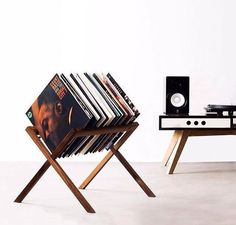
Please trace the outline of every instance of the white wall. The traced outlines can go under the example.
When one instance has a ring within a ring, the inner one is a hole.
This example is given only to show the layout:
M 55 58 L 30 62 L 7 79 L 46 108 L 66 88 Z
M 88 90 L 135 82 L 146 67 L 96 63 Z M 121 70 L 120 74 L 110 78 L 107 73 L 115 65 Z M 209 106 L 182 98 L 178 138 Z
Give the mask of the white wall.
M 210 103 L 236 104 L 236 65 L 235 61 L 236 49 L 235 13 L 236 1 L 204 0 L 118 0 L 81 1 L 75 0 L 43 0 L 39 1 L 25 0 L 9 0 L 0 2 L 0 40 L 1 108 L 0 112 L 1 136 L 0 160 L 39 160 L 43 159 L 40 153 L 23 130 L 29 123 L 24 113 L 55 73 L 84 72 L 111 72 L 130 96 L 141 112 L 139 120 L 140 126 L 124 147 L 123 153 L 132 161 L 160 161 L 172 135 L 171 131 L 158 131 L 158 115 L 162 114 L 163 95 L 163 78 L 167 75 L 189 75 L 191 79 L 191 114 L 204 113 L 203 107 Z M 190 138 L 181 159 L 185 161 L 211 161 L 236 160 L 236 138 L 232 137 Z M 87 156 L 81 158 L 85 160 L 98 160 L 102 156 L 98 154 L 91 157 Z

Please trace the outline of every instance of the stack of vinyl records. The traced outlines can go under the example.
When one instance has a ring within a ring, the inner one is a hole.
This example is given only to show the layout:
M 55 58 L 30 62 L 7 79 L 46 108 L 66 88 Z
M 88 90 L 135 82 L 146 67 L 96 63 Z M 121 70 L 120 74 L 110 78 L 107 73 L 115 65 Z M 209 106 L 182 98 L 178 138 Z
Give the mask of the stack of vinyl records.
M 28 118 L 38 131 L 40 136 L 50 151 L 53 152 L 58 145 L 69 132 L 73 129 L 92 129 L 102 127 L 107 127 L 130 124 L 139 116 L 139 112 L 126 94 L 110 74 L 104 75 L 100 75 L 94 74 L 92 75 L 86 74 L 55 75 L 26 113 Z M 72 139 L 60 157 L 67 157 L 72 155 L 92 153 L 106 149 L 117 142 L 122 135 L 122 133 L 116 134 L 106 134 L 82 137 L 76 137 Z

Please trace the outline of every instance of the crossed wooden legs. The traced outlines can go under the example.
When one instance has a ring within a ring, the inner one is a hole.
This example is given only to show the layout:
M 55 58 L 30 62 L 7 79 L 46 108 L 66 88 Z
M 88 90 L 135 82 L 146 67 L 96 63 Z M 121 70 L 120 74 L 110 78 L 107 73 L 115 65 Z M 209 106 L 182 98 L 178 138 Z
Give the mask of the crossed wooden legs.
M 26 130 L 32 139 L 44 155 L 47 160 L 23 190 L 14 201 L 19 203 L 23 201 L 23 200 L 30 191 L 43 175 L 47 170 L 51 166 L 52 166 L 68 187 L 75 196 L 79 201 L 86 211 L 90 213 L 95 213 L 94 209 L 91 206 L 87 201 L 62 168 L 56 160 L 57 157 L 62 153 L 67 142 L 72 138 L 76 131 L 74 130 L 69 133 L 52 154 L 49 153 L 49 152 L 40 139 L 37 135 L 37 131 L 32 127 L 27 127 Z M 154 193 L 148 187 L 122 155 L 118 150 L 122 145 L 134 131 L 137 128 L 138 124 L 136 123 L 128 129 L 124 135 L 120 139 L 115 146 L 111 147 L 109 152 L 105 157 L 92 172 L 85 181 L 81 184 L 80 188 L 85 189 L 87 186 L 100 171 L 114 154 L 122 164 L 128 171 L 135 180 L 149 197 L 155 197 Z
M 40 139 L 37 135 L 36 131 L 31 127 L 27 127 L 26 131 L 27 131 L 30 136 L 35 143 L 47 159 L 47 160 L 32 179 L 15 200 L 15 202 L 19 203 L 23 200 L 33 187 L 43 175 L 50 166 L 51 165 L 62 179 L 71 191 L 79 201 L 88 213 L 95 213 L 94 209 L 91 206 L 84 197 L 71 180 L 59 164 L 55 159 L 63 149 L 63 143 L 55 150 L 54 154 L 51 155 Z M 72 132 L 71 132 L 67 135 L 66 139 L 73 136 Z
M 121 163 L 127 170 L 137 183 L 143 190 L 146 193 L 148 197 L 156 197 L 155 195 L 145 183 L 132 167 L 120 152 L 113 147 L 112 147 L 110 151 L 105 157 L 97 166 L 80 186 L 81 189 L 85 189 L 88 185 L 94 178 L 105 165 L 110 159 L 114 154 Z
M 149 188 L 145 183 L 135 171 L 123 156 L 118 150 L 128 138 L 134 131 L 136 128 L 135 126 L 134 128 L 130 130 L 131 131 L 125 133 L 116 145 L 112 147 L 111 148 L 107 155 L 104 158 L 90 174 L 80 186 L 81 189 L 85 189 L 88 185 L 95 177 L 101 170 L 112 157 L 114 154 L 117 158 L 121 163 L 127 170 L 138 184 L 149 197 L 155 197 L 155 195 Z

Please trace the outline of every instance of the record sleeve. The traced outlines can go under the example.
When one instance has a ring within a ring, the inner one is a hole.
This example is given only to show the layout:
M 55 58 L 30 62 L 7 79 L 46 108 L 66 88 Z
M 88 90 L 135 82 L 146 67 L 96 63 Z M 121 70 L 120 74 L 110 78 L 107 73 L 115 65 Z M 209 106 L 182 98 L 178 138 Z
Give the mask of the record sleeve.
M 57 74 L 56 74 L 38 97 L 34 102 L 26 113 L 27 116 L 33 125 L 35 126 L 44 142 L 48 148 L 52 153 L 58 145 L 68 133 L 71 129 L 75 128 L 84 129 L 90 121 L 91 118 L 84 111 L 82 107 L 78 103 L 71 92 Z
M 120 119 L 122 115 L 121 114 L 119 110 L 116 106 L 113 101 L 110 97 L 105 91 L 103 87 L 103 84 L 98 82 L 95 78 L 95 74 L 91 75 L 87 75 L 88 78 L 91 82 L 97 89 L 100 94 L 106 102 L 115 117 L 114 118 L 109 125 L 109 126 L 113 126 L 118 124 L 117 123 Z M 100 136 L 96 141 L 90 148 L 88 151 L 89 152 L 96 152 L 97 150 L 100 146 L 110 135 L 111 134 L 108 134 L 104 135 L 100 135 Z
M 125 124 L 123 125 L 132 123 L 140 114 L 139 112 L 133 103 L 127 95 L 120 86 L 111 75 L 111 74 L 108 73 L 106 77 L 103 77 L 104 81 L 108 83 L 107 84 L 117 95 L 120 102 L 121 100 L 123 106 L 126 106 L 126 108 L 129 112 L 130 117 L 123 123 Z M 111 142 L 107 144 L 106 149 L 108 149 L 120 139 L 123 133 L 121 132 L 115 136 Z M 126 104 L 123 103 L 125 102 Z M 127 106 L 128 104 L 128 108 Z
M 115 116 L 111 114 L 109 107 L 104 99 L 88 78 L 88 75 L 82 74 L 77 74 L 78 76 L 83 82 L 89 90 L 91 93 L 94 99 L 96 100 L 97 104 L 103 112 L 106 117 L 106 119 L 102 125 L 103 126 L 109 125 L 112 121 L 114 117 Z M 85 154 L 89 152 L 90 151 L 88 151 L 93 144 L 98 139 L 100 135 L 95 135 L 89 143 L 84 147 L 80 150 L 76 152 L 76 154 L 81 153 L 81 154 Z
M 118 125 L 122 124 L 122 122 L 126 119 L 127 115 L 127 114 L 120 104 L 116 99 L 116 98 L 109 89 L 106 84 L 102 79 L 102 75 L 93 74 L 93 76 L 97 81 L 111 100 L 118 111 L 119 113 L 118 119 L 117 120 L 114 124 L 114 125 Z M 100 142 L 99 143 L 97 147 L 94 151 L 100 151 L 104 149 L 106 144 L 110 142 L 114 136 L 114 134 L 111 134 L 107 135 L 105 139 L 104 139 Z
M 90 117 L 91 118 L 89 123 L 87 124 L 86 128 L 92 128 L 96 127 L 97 122 L 100 118 L 96 111 L 87 99 L 74 82 L 70 76 L 66 76 L 62 74 L 61 77 L 68 86 L 74 95 L 76 99 L 83 108 L 84 110 Z M 72 146 L 63 153 L 63 157 L 68 156 L 69 156 L 74 152 L 87 141 L 90 137 L 77 137 Z

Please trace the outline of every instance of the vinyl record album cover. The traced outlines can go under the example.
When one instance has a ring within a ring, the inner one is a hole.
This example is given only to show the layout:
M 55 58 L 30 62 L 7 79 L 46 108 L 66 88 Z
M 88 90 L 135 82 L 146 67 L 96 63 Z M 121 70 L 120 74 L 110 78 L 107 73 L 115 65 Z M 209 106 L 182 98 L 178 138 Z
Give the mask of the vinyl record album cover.
M 84 109 L 80 106 L 71 92 L 57 74 L 56 74 L 38 97 L 26 113 L 27 116 L 31 122 L 36 128 L 50 151 L 53 151 L 66 135 L 72 128 L 85 128 L 88 123 L 89 123 L 90 119 Z
M 131 123 L 138 117 L 139 113 L 133 103 L 110 74 L 105 75 L 84 73 L 73 75 L 56 74 L 34 102 L 26 113 L 27 117 L 36 128 L 50 151 L 53 151 L 68 133 L 72 129 L 93 129 L 111 126 L 125 125 Z M 113 144 L 123 135 L 123 132 L 112 134 L 90 135 L 82 137 L 73 137 L 59 157 L 68 157 L 72 155 L 92 153 L 103 150 L 104 148 L 108 149 Z

